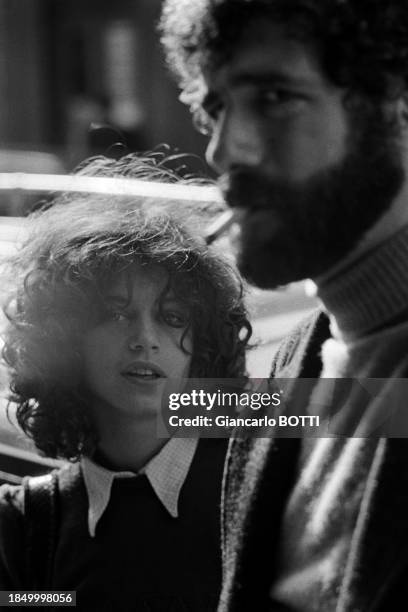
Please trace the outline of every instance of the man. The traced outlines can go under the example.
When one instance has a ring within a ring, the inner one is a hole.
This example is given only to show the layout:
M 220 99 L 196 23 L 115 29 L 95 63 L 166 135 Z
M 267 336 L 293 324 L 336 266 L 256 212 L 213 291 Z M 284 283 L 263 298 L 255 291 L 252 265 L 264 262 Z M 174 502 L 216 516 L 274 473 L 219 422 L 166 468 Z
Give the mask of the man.
M 296 440 L 270 438 L 231 441 L 225 490 L 224 520 L 224 584 L 220 607 L 222 611 L 278 610 L 340 612 L 401 609 L 400 600 L 408 595 L 408 446 L 404 440 L 369 437 L 384 410 L 395 378 L 408 376 L 408 8 L 406 0 L 232 0 L 166 0 L 161 25 L 169 63 L 178 73 L 183 91 L 182 97 L 210 137 L 206 158 L 220 174 L 227 204 L 239 210 L 238 264 L 246 279 L 261 287 L 270 288 L 305 278 L 313 279 L 324 308 L 296 330 L 278 352 L 271 371 L 275 377 L 319 379 L 306 403 L 326 396 L 325 378 L 380 379 L 379 392 L 366 398 L 361 412 L 361 386 L 333 396 L 330 410 L 345 437 Z

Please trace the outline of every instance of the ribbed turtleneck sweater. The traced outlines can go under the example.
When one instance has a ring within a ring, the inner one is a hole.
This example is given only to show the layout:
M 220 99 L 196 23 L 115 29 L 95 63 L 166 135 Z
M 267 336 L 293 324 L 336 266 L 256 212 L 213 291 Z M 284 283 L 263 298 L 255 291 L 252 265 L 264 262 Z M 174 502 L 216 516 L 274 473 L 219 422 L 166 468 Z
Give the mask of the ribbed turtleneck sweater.
M 408 322 L 408 226 L 405 226 L 386 241 L 364 255 L 358 260 L 329 279 L 318 288 L 318 295 L 336 326 L 335 334 L 341 337 L 346 344 L 351 345 L 360 340 L 376 339 L 375 332 L 389 331 L 398 324 Z
M 271 598 L 293 611 L 312 612 L 335 610 L 342 592 L 342 582 L 345 575 L 357 521 L 363 519 L 364 507 L 363 499 L 368 476 L 379 445 L 378 437 L 367 437 L 373 432 L 378 436 L 378 423 L 387 425 L 391 394 L 400 382 L 395 381 L 408 375 L 408 227 L 403 227 L 388 240 L 369 252 L 320 286 L 318 294 L 331 318 L 332 337 L 322 347 L 323 371 L 313 393 L 319 394 L 321 406 L 328 378 L 378 379 L 373 383 L 376 392 L 365 394 L 365 403 L 362 410 L 361 385 L 351 385 L 348 395 L 340 394 L 329 407 L 332 418 L 331 432 L 339 432 L 344 436 L 309 440 L 304 440 L 296 484 L 289 498 L 283 520 L 278 572 L 272 581 Z M 392 423 L 385 432 L 392 435 Z

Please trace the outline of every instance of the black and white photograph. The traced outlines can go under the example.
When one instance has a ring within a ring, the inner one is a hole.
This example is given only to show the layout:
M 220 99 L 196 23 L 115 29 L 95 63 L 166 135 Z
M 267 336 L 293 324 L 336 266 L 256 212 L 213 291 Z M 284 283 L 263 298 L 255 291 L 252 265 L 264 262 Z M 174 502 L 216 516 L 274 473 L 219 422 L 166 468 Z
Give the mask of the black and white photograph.
M 0 0 L 0 607 L 121 612 L 403 612 L 408 596 L 408 12 L 405 0 Z

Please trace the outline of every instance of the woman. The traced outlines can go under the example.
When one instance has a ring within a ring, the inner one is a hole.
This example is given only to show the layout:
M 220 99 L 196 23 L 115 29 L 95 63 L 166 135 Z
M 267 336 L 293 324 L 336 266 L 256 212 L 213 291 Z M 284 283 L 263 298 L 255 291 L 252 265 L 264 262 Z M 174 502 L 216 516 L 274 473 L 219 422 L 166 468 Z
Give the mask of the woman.
M 27 481 L 23 487 L 2 486 L 0 497 L 0 586 L 2 590 L 44 589 L 77 591 L 77 604 L 84 609 L 117 610 L 215 610 L 220 583 L 219 499 L 226 440 L 158 438 L 158 417 L 169 390 L 181 389 L 186 378 L 233 378 L 245 375 L 245 349 L 251 332 L 242 301 L 242 287 L 234 271 L 217 255 L 210 253 L 191 227 L 200 223 L 199 218 L 168 202 L 153 206 L 149 202 L 100 196 L 64 196 L 46 211 L 32 215 L 28 238 L 11 266 L 17 289 L 7 309 L 9 323 L 5 338 L 4 358 L 10 369 L 12 397 L 17 406 L 17 419 L 23 430 L 46 456 L 68 459 L 71 463 L 49 477 Z M 124 161 L 100 159 L 83 168 L 82 173 L 115 176 L 130 175 L 158 179 L 156 163 L 131 157 Z M 44 505 L 49 507 L 46 522 Z

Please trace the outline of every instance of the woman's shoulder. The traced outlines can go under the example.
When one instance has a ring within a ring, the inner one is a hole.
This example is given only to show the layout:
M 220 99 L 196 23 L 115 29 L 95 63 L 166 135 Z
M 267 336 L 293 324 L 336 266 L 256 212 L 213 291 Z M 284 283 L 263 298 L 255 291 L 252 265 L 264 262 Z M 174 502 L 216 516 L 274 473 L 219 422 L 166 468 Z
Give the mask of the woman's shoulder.
M 59 492 L 63 494 L 73 489 L 81 482 L 82 476 L 80 464 L 67 462 L 60 467 L 40 476 L 25 477 L 20 485 L 4 484 L 0 485 L 0 521 L 8 518 L 12 516 L 18 516 L 23 517 L 26 510 L 26 498 L 28 489 L 31 494 L 35 495 L 37 491 L 52 490 L 53 484 L 58 488 Z
M 24 489 L 23 484 L 19 485 L 3 484 L 0 487 L 0 526 L 2 522 L 8 518 L 21 516 L 24 512 Z
M 44 475 L 24 478 L 20 485 L 4 484 L 0 486 L 0 589 L 20 589 L 27 584 L 27 549 L 34 550 L 33 556 L 42 560 L 43 555 L 41 550 L 53 529 L 54 520 L 66 506 L 70 508 L 74 493 L 80 490 L 82 478 L 79 464 L 66 464 Z
M 23 583 L 23 574 L 24 568 L 20 560 L 24 558 L 25 541 L 24 516 L 24 490 L 23 485 L 16 485 L 4 484 L 0 486 L 0 589 L 20 589 Z

